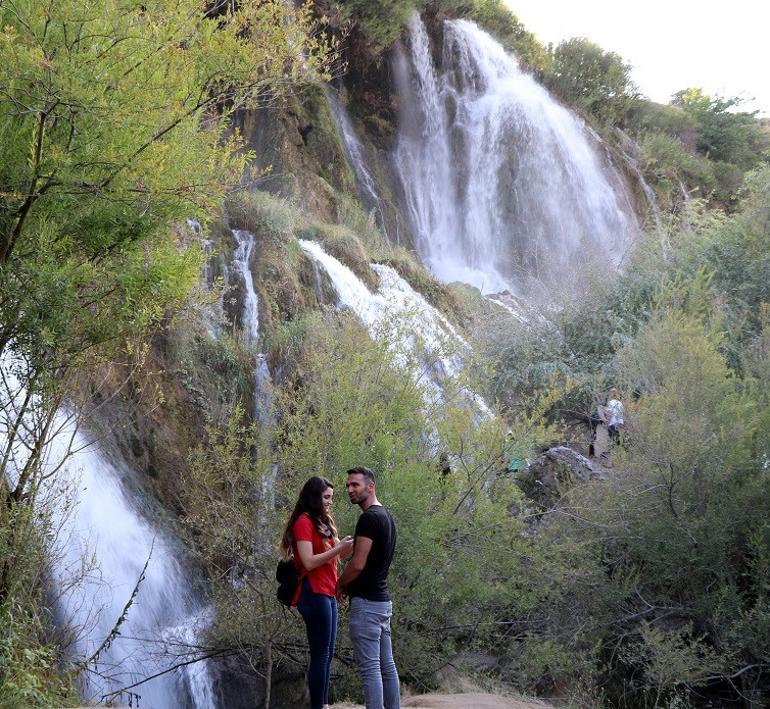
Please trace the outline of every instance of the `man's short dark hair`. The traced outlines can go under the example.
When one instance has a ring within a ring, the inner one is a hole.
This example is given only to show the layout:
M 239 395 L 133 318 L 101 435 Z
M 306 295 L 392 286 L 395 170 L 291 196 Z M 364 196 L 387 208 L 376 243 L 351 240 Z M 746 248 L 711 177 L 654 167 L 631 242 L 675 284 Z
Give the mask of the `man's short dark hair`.
M 367 482 L 376 483 L 375 475 L 372 470 L 364 466 L 358 466 L 347 470 L 347 475 L 354 474 L 360 474 L 364 477 Z

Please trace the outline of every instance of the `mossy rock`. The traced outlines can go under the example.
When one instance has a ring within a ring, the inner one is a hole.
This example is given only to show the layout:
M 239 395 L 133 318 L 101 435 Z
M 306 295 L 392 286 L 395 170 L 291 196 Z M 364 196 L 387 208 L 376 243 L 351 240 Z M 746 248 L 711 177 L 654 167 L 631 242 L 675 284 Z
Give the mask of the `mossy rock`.
M 299 202 L 309 215 L 321 220 L 329 220 L 336 194 L 355 194 L 355 178 L 347 163 L 336 123 L 329 107 L 322 86 L 308 85 L 296 94 L 288 97 L 278 105 L 238 112 L 235 123 L 255 155 L 253 171 L 256 176 L 247 187 L 267 191 Z

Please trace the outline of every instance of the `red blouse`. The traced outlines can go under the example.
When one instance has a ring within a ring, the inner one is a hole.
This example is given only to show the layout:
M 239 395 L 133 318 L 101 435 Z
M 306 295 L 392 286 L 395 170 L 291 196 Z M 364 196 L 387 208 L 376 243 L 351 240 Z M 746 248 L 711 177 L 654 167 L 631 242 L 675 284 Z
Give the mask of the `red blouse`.
M 297 541 L 310 541 L 312 545 L 312 551 L 314 555 L 320 554 L 334 546 L 334 540 L 321 534 L 307 513 L 303 513 L 296 521 L 293 526 L 294 548 L 294 558 L 296 567 L 301 575 L 307 575 L 312 592 L 334 597 L 338 577 L 337 556 L 311 571 L 307 572 L 300 559 L 297 548 Z M 301 588 L 301 583 L 292 605 L 298 602 Z

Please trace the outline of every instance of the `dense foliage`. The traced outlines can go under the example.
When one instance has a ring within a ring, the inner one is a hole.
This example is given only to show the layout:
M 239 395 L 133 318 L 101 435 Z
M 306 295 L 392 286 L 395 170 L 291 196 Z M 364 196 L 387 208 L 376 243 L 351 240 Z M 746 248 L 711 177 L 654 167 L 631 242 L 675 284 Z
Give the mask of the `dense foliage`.
M 635 92 L 631 79 L 631 66 L 615 53 L 603 50 L 600 46 L 584 38 L 574 38 L 562 42 L 553 49 L 551 70 L 546 78 L 548 85 L 563 101 L 604 124 L 614 125 L 622 124 L 629 104 Z
M 749 192 L 741 212 L 729 218 L 717 213 L 692 213 L 682 220 L 668 242 L 655 239 L 640 245 L 627 270 L 612 282 L 599 282 L 589 296 L 533 327 L 484 330 L 493 366 L 490 389 L 515 412 L 529 396 L 545 391 L 556 374 L 573 380 L 573 389 L 557 401 L 548 416 L 556 420 L 586 419 L 611 384 L 622 384 L 627 410 L 627 437 L 606 483 L 571 489 L 555 507 L 556 520 L 544 533 L 556 544 L 580 544 L 579 567 L 591 575 L 592 594 L 577 584 L 567 597 L 577 625 L 591 619 L 580 631 L 570 623 L 543 627 L 541 640 L 595 655 L 596 683 L 606 698 L 619 706 L 666 706 L 696 702 L 698 693 L 729 699 L 743 694 L 760 703 L 765 699 L 768 646 L 763 638 L 769 637 L 767 597 L 769 547 L 767 380 L 766 376 L 769 239 L 770 173 L 765 169 L 748 176 Z

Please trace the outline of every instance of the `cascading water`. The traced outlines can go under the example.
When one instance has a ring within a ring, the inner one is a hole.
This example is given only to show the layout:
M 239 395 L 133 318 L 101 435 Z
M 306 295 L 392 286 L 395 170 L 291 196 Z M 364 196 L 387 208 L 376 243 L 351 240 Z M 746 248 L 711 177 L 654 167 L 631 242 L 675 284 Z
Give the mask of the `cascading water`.
M 464 369 L 464 359 L 471 349 L 447 319 L 418 293 L 390 266 L 374 263 L 370 266 L 378 275 L 380 288 L 374 293 L 346 266 L 323 250 L 321 245 L 313 241 L 299 240 L 300 247 L 327 273 L 337 294 L 340 306 L 348 308 L 357 316 L 375 339 L 386 337 L 393 347 L 397 362 L 404 364 L 418 352 L 418 338 L 420 343 L 420 359 L 427 372 L 433 395 L 440 399 L 443 385 L 459 379 Z M 468 392 L 468 396 L 483 415 L 488 415 L 489 409 L 479 397 Z
M 527 298 L 543 285 L 551 289 L 574 278 L 581 268 L 594 261 L 614 269 L 621 260 L 626 243 L 636 228 L 628 200 L 618 186 L 621 181 L 602 163 L 581 122 L 555 101 L 491 37 L 468 20 L 445 21 L 441 67 L 434 66 L 427 34 L 418 14 L 410 20 L 409 52 L 396 51 L 394 71 L 402 111 L 394 162 L 402 184 L 406 210 L 422 260 L 442 281 L 465 281 L 488 293 L 506 290 Z
M 52 606 L 56 614 L 53 640 L 60 643 L 79 674 L 81 694 L 86 701 L 117 701 L 146 709 L 216 709 L 216 700 L 207 662 L 201 659 L 200 640 L 204 626 L 201 599 L 187 578 L 182 562 L 183 554 L 172 539 L 157 529 L 138 510 L 139 495 L 128 495 L 126 483 L 135 477 L 119 453 L 109 454 L 76 425 L 76 418 L 65 406 L 55 413 L 51 427 L 39 427 L 38 396 L 27 397 L 22 383 L 31 371 L 29 362 L 10 345 L 0 358 L 0 444 L 6 477 L 15 486 L 38 442 L 44 442 L 34 499 L 41 537 L 46 546 Z
M 233 230 L 232 232 L 237 244 L 232 267 L 242 280 L 243 288 L 243 303 L 242 328 L 247 343 L 257 346 L 259 339 L 259 301 L 256 292 L 250 265 L 255 243 L 254 235 L 248 231 L 240 230 Z M 258 352 L 256 358 L 255 377 L 256 381 L 255 392 L 255 419 L 264 425 L 268 421 L 271 402 L 270 395 L 270 374 L 265 353 Z
M 72 658 L 91 658 L 112 632 L 142 575 L 136 595 L 117 634 L 84 673 L 83 698 L 98 701 L 105 697 L 124 701 L 138 698 L 139 706 L 148 709 L 173 709 L 188 704 L 195 709 L 215 709 L 216 703 L 212 683 L 205 660 L 189 665 L 178 671 L 164 672 L 192 658 L 202 627 L 198 619 L 203 604 L 189 582 L 179 561 L 181 551 L 139 513 L 133 500 L 126 493 L 123 481 L 131 477 L 131 472 L 119 456 L 110 457 L 79 431 L 64 423 L 49 448 L 47 465 L 56 466 L 65 461 L 57 476 L 57 486 L 67 486 L 73 493 L 72 508 L 61 521 L 59 534 L 51 555 L 54 587 L 61 590 L 56 601 L 68 633 L 72 638 Z M 95 567 L 82 571 L 89 558 L 95 560 Z M 74 452 L 67 457 L 69 441 Z
M 247 342 L 256 346 L 259 341 L 259 305 L 250 264 L 256 239 L 252 233 L 242 230 L 232 230 L 237 244 L 233 263 L 234 269 L 242 279 L 244 295 L 243 300 L 242 328 Z M 262 426 L 268 426 L 272 423 L 271 416 L 272 397 L 271 392 L 271 378 L 266 355 L 257 351 L 255 367 L 255 392 L 254 413 L 255 419 Z M 278 474 L 277 466 L 273 466 L 270 475 L 263 480 L 262 499 L 269 509 L 275 506 L 275 485 Z

